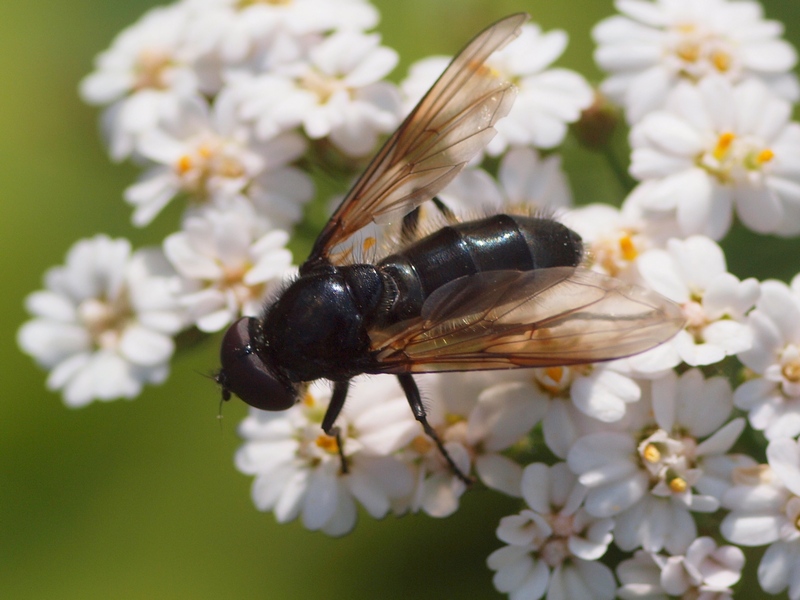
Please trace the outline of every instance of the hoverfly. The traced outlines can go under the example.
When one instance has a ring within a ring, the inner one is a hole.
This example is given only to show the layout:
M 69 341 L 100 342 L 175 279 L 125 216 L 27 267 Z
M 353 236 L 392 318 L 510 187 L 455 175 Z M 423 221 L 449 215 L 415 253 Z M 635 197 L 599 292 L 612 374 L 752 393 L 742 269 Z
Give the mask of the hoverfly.
M 225 400 L 234 393 L 251 406 L 264 410 L 286 410 L 297 402 L 309 381 L 324 378 L 333 382 L 333 394 L 321 426 L 326 434 L 337 437 L 343 472 L 348 470 L 335 420 L 344 406 L 351 378 L 361 374 L 396 374 L 414 415 L 457 475 L 466 481 L 429 423 L 413 373 L 561 366 L 612 360 L 645 351 L 671 338 L 684 325 L 679 307 L 658 294 L 579 267 L 584 255 L 579 235 L 554 220 L 501 214 L 477 220 L 448 225 L 422 238 L 405 243 L 375 264 L 350 264 L 333 250 L 368 224 L 402 220 L 405 231 L 414 229 L 420 205 L 435 196 L 494 137 L 494 124 L 509 112 L 516 90 L 484 64 L 489 57 L 517 36 L 528 15 L 516 13 L 486 28 L 463 49 L 381 149 L 327 222 L 295 280 L 266 308 L 261 318 L 243 317 L 227 330 L 221 346 L 221 369 L 217 377 Z

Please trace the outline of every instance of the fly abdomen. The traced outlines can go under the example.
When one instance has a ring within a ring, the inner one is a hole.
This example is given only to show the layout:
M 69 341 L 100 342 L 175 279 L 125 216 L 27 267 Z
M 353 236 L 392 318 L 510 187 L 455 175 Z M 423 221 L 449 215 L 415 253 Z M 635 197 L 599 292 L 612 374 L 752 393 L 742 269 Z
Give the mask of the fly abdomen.
M 386 310 L 379 319 L 384 325 L 419 315 L 425 299 L 438 288 L 460 277 L 491 270 L 515 270 L 522 271 L 561 266 L 577 266 L 582 259 L 583 248 L 580 236 L 559 222 L 549 219 L 500 214 L 482 219 L 445 227 L 415 242 L 399 252 L 382 259 L 377 266 L 392 293 L 386 304 Z

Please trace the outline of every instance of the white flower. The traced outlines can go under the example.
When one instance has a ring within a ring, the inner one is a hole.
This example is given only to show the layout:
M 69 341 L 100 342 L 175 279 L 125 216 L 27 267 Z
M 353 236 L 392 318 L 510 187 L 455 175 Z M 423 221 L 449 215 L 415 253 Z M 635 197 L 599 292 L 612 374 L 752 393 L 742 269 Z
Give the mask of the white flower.
M 641 396 L 641 391 L 637 383 L 630 378 L 615 362 L 590 365 L 579 365 L 568 367 L 552 367 L 533 370 L 533 380 L 543 394 L 553 397 L 568 395 L 575 407 L 585 415 L 606 423 L 618 421 L 625 415 L 628 405 L 638 402 Z
M 581 236 L 587 257 L 591 262 L 591 268 L 631 283 L 638 281 L 638 273 L 636 267 L 636 259 L 653 244 L 650 239 L 643 231 L 645 225 L 641 220 L 632 218 L 617 208 L 604 204 L 592 204 L 574 208 L 565 214 L 563 222 Z
M 312 45 L 302 57 L 262 77 L 242 78 L 234 88 L 244 118 L 255 120 L 255 129 L 261 137 L 266 138 L 302 124 L 306 135 L 312 139 L 329 138 L 334 145 L 349 156 L 362 156 L 374 151 L 379 134 L 391 132 L 399 123 L 399 93 L 393 84 L 381 81 L 394 67 L 398 59 L 396 51 L 380 45 L 380 37 L 349 30 L 335 33 Z
M 212 208 L 187 217 L 182 231 L 169 235 L 164 242 L 164 252 L 182 279 L 179 301 L 186 310 L 188 319 L 203 332 L 219 331 L 240 316 L 254 316 L 260 314 L 264 300 L 280 286 L 289 272 L 293 254 L 284 247 L 290 238 L 284 230 L 271 230 L 267 232 L 250 206 L 243 202 L 223 211 Z
M 197 96 L 199 92 L 198 78 L 193 66 L 195 56 L 185 39 L 189 18 L 185 5 L 179 3 L 171 6 L 152 9 L 133 25 L 121 32 L 108 49 L 97 57 L 95 63 L 96 70 L 81 82 L 81 94 L 85 101 L 97 105 L 110 105 L 103 117 L 103 128 L 109 144 L 110 153 L 115 160 L 122 160 L 131 154 L 140 135 L 156 126 L 160 119 L 172 120 L 178 115 L 180 100 Z
M 616 570 L 617 576 L 621 584 L 617 591 L 617 597 L 623 600 L 668 600 L 668 597 L 661 584 L 661 570 L 654 558 L 654 553 L 637 550 L 631 558 L 619 563 Z
M 67 254 L 66 265 L 49 270 L 45 276 L 46 290 L 35 292 L 26 298 L 26 307 L 35 317 L 20 328 L 17 338 L 21 348 L 51 372 L 46 385 L 50 390 L 62 390 L 65 403 L 73 408 L 83 406 L 95 399 L 133 398 L 140 394 L 143 383 L 161 384 L 167 377 L 174 344 L 171 336 L 179 331 L 184 324 L 181 312 L 170 292 L 170 277 L 175 276 L 161 254 L 154 250 L 141 250 L 131 255 L 130 243 L 123 239 L 113 240 L 102 234 L 76 243 Z
M 411 493 L 413 482 L 410 466 L 394 455 L 416 435 L 419 426 L 414 419 L 403 394 L 393 378 L 380 377 L 362 380 L 354 387 L 336 424 L 341 433 L 342 450 L 347 460 L 347 473 L 343 472 L 336 438 L 325 435 L 320 426 L 330 397 L 330 390 L 315 382 L 300 403 L 284 412 L 264 412 L 252 408 L 239 429 L 245 442 L 236 454 L 236 467 L 245 474 L 255 475 L 252 491 L 254 504 L 262 511 L 272 511 L 278 522 L 284 523 L 300 517 L 306 528 L 337 536 L 349 532 L 356 523 L 356 500 L 373 518 L 382 518 L 390 509 L 393 501 Z
M 493 156 L 501 154 L 507 147 L 532 145 L 539 148 L 552 148 L 562 143 L 567 131 L 567 124 L 577 121 L 582 111 L 590 106 L 594 99 L 593 90 L 582 76 L 570 70 L 558 68 L 547 69 L 563 52 L 567 44 L 567 33 L 561 30 L 543 33 L 537 24 L 525 24 L 518 38 L 490 57 L 487 64 L 518 87 L 518 95 L 508 115 L 496 124 L 497 135 L 490 141 L 486 151 Z
M 723 469 L 719 463 L 742 431 L 744 423 L 741 418 L 724 425 L 732 408 L 731 389 L 726 379 L 716 377 L 705 380 L 698 370 L 690 370 L 680 377 L 671 372 L 652 383 L 652 416 L 641 410 L 639 423 L 631 422 L 627 432 L 603 432 L 590 434 L 578 440 L 569 451 L 568 463 L 581 482 L 589 488 L 586 503 L 588 513 L 600 517 L 616 516 L 615 539 L 620 549 L 631 550 L 641 545 L 646 550 L 656 552 L 664 548 L 673 553 L 681 553 L 696 536 L 696 528 L 689 511 L 714 512 L 719 506 L 718 496 L 722 493 L 718 471 Z
M 781 438 L 770 442 L 767 448 L 768 468 L 766 465 L 738 472 L 739 484 L 729 490 L 724 497 L 725 506 L 732 510 L 721 523 L 721 532 L 730 541 L 745 546 L 770 545 L 763 556 L 758 571 L 759 582 L 765 591 L 771 594 L 779 593 L 788 587 L 788 596 L 793 600 L 800 598 L 800 580 L 797 575 L 800 564 L 800 460 L 800 449 L 797 441 L 789 438 Z
M 742 281 L 726 271 L 725 258 L 721 248 L 713 241 L 703 236 L 693 236 L 685 240 L 672 239 L 668 241 L 666 250 L 652 248 L 638 259 L 639 270 L 643 279 L 649 287 L 681 305 L 688 324 L 672 341 L 682 360 L 691 366 L 706 365 L 720 362 L 724 357 L 740 353 L 750 348 L 753 339 L 750 330 L 743 322 L 746 314 L 754 305 L 760 294 L 759 283 L 753 278 Z
M 612 599 L 615 587 L 612 571 L 597 560 L 604 555 L 612 538 L 613 520 L 593 518 L 581 507 L 586 491 L 562 462 L 550 467 L 540 463 L 526 466 L 522 480 L 522 494 L 529 507 L 519 514 L 502 518 L 497 531 L 498 538 L 510 545 L 494 551 L 487 559 L 488 567 L 496 572 L 493 579 L 495 587 L 515 600 L 536 600 L 547 594 L 548 598 Z
M 312 34 L 322 34 L 340 29 L 355 30 L 370 29 L 376 25 L 379 17 L 378 11 L 366 0 L 294 0 L 290 2 L 243 2 L 239 0 L 186 0 L 185 4 L 195 13 L 190 38 L 195 45 L 202 47 L 209 58 L 228 66 L 260 68 L 264 62 L 275 61 L 274 52 L 281 52 L 281 46 L 297 43 Z
M 408 74 L 400 85 L 402 99 L 403 113 L 406 114 L 410 112 L 433 85 L 451 61 L 452 57 L 442 56 L 430 56 L 413 63 L 409 68 Z
M 743 552 L 736 546 L 718 546 L 711 537 L 703 537 L 695 539 L 683 554 L 668 556 L 637 550 L 633 558 L 622 562 L 616 570 L 622 585 L 617 593 L 619 598 L 630 600 L 646 598 L 653 600 L 657 598 L 665 600 L 670 596 L 708 600 L 728 600 L 733 598 L 733 591 L 729 588 L 741 579 L 741 572 L 745 561 Z
M 643 183 L 635 190 L 635 200 L 646 213 L 675 218 L 683 235 L 703 234 L 715 239 L 721 239 L 730 229 L 734 205 L 742 223 L 756 232 L 792 235 L 800 232 L 800 164 L 797 160 L 800 150 L 800 124 L 789 121 L 791 114 L 791 104 L 774 96 L 758 80 L 749 80 L 736 86 L 719 77 L 709 77 L 694 85 L 682 83 L 669 96 L 664 109 L 648 115 L 631 129 L 630 140 L 633 151 L 630 172 Z
M 764 431 L 767 438 L 794 437 L 800 434 L 800 277 L 794 277 L 791 288 L 782 282 L 772 280 L 761 283 L 761 296 L 755 308 L 748 316 L 748 324 L 752 331 L 753 344 L 751 349 L 738 355 L 743 364 L 759 376 L 750 379 L 738 387 L 735 394 L 735 403 L 737 407 L 747 411 L 750 423 L 755 429 Z
M 563 52 L 567 44 L 567 34 L 559 29 L 544 34 L 537 24 L 525 24 L 519 37 L 487 59 L 487 65 L 497 71 L 501 77 L 514 83 L 519 92 L 508 115 L 496 124 L 497 135 L 490 141 L 486 151 L 493 156 L 501 155 L 509 146 L 533 146 L 544 149 L 552 148 L 562 143 L 567 131 L 567 125 L 578 120 L 582 111 L 590 106 L 594 99 L 593 90 L 581 75 L 566 69 L 547 69 Z M 405 96 L 404 106 L 411 109 L 448 65 L 448 59 L 441 57 L 430 57 L 412 65 L 408 76 L 401 85 Z
M 463 170 L 438 196 L 454 212 L 473 218 L 516 210 L 523 213 L 536 214 L 550 214 L 571 206 L 572 199 L 568 181 L 561 167 L 561 158 L 557 155 L 542 158 L 533 148 L 514 148 L 504 154 L 498 167 L 497 182 L 484 170 L 475 168 Z
M 139 149 L 142 155 L 154 163 L 125 193 L 126 200 L 135 206 L 133 221 L 136 226 L 148 225 L 175 195 L 182 192 L 195 202 L 210 202 L 223 207 L 232 199 L 247 193 L 248 185 L 268 173 L 278 180 L 285 176 L 291 181 L 308 179 L 296 169 L 284 166 L 304 153 L 305 144 L 299 136 L 288 133 L 265 142 L 255 141 L 246 125 L 237 120 L 232 100 L 224 94 L 218 97 L 212 109 L 205 101 L 195 100 L 182 102 L 180 120 L 142 136 Z M 296 202 L 302 204 L 310 198 L 313 189 L 309 181 L 301 186 L 294 195 L 285 194 L 274 196 L 279 205 L 277 213 L 287 213 L 279 204 Z M 259 204 L 269 217 L 269 209 L 263 202 Z
M 449 401 L 456 397 L 478 398 L 478 403 L 460 409 L 460 414 L 469 414 L 469 431 L 465 442 L 471 453 L 479 456 L 489 450 L 502 450 L 521 438 L 542 419 L 545 443 L 558 457 L 564 457 L 576 438 L 599 429 L 597 424 L 619 421 L 640 398 L 640 389 L 636 382 L 610 364 L 544 368 L 503 373 L 494 372 L 482 375 L 460 375 L 462 381 L 474 381 L 469 392 L 458 388 L 456 375 L 444 377 L 447 384 L 440 395 Z M 490 439 L 504 440 L 504 444 L 488 443 L 486 437 L 492 428 Z M 479 476 L 491 487 L 498 487 L 488 483 L 489 473 L 484 474 L 479 467 Z M 490 419 L 482 413 L 489 409 L 493 415 Z M 498 488 L 513 495 L 511 488 Z M 481 459 L 476 459 L 476 468 L 481 464 Z
M 773 91 L 794 102 L 800 94 L 796 77 L 791 72 L 797 61 L 796 51 L 786 42 L 778 39 L 784 31 L 781 23 L 763 20 L 763 9 L 758 2 L 718 0 L 657 0 L 653 2 L 640 0 L 617 0 L 614 5 L 624 16 L 613 16 L 599 23 L 592 32 L 598 46 L 594 57 L 602 69 L 612 73 L 600 89 L 625 106 L 629 122 L 636 123 L 647 113 L 660 107 L 668 92 L 681 81 L 697 82 L 711 76 L 721 76 L 734 83 L 750 78 L 757 78 L 769 85 Z

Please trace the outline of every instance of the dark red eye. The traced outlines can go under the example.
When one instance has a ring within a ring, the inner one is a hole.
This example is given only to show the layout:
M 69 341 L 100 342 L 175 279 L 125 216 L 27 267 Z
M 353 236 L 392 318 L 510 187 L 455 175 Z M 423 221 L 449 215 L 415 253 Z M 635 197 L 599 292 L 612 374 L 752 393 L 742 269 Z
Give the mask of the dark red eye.
M 217 377 L 223 392 L 223 398 L 227 399 L 232 392 L 249 405 L 262 410 L 275 411 L 288 409 L 296 403 L 298 395 L 296 388 L 292 384 L 282 382 L 272 374 L 270 367 L 262 358 L 258 350 L 257 335 L 258 320 L 250 316 L 240 319 L 229 327 L 223 339 L 220 353 L 221 369 Z

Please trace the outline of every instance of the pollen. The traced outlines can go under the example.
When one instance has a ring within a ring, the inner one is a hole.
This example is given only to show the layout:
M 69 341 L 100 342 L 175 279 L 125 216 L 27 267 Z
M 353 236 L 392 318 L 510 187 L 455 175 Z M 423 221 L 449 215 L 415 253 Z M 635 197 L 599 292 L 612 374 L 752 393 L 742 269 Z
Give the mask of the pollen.
M 305 406 L 310 407 L 311 407 L 315 406 L 316 402 L 314 396 L 310 393 L 307 392 L 304 396 L 302 402 Z
M 669 486 L 672 492 L 677 493 L 682 493 L 686 491 L 688 487 L 687 481 L 680 477 L 676 477 L 669 482 Z
M 178 172 L 182 175 L 190 171 L 193 167 L 193 161 L 189 155 L 182 155 L 178 160 L 177 164 L 177 168 Z
M 724 52 L 720 51 L 714 51 L 711 57 L 711 61 L 714 66 L 719 72 L 724 73 L 730 69 L 731 65 L 731 59 L 730 55 Z
M 563 367 L 547 367 L 545 371 L 546 376 L 555 382 L 560 383 L 564 375 L 564 371 Z
M 638 252 L 636 248 L 630 235 L 626 234 L 620 238 L 619 243 L 620 250 L 624 259 L 628 261 L 632 261 L 636 259 L 638 255 Z
M 657 463 L 661 458 L 661 453 L 655 445 L 651 443 L 647 445 L 644 449 L 642 453 L 644 459 L 648 462 L 652 464 Z
M 339 446 L 335 437 L 324 434 L 320 434 L 317 438 L 315 443 L 318 447 L 327 452 L 331 454 L 337 454 L 339 450 Z
M 220 174 L 225 177 L 232 178 L 238 178 L 244 176 L 245 172 L 244 168 L 238 161 L 227 159 L 223 163 L 220 169 Z
M 362 244 L 362 250 L 365 254 L 374 247 L 377 243 L 376 238 L 372 236 L 365 238 Z
M 787 362 L 787 363 L 783 365 L 781 370 L 784 378 L 790 382 L 795 383 L 800 382 L 800 365 L 797 361 Z
M 700 46 L 696 42 L 685 41 L 678 46 L 676 54 L 679 58 L 689 63 L 693 63 L 699 60 L 701 52 Z
M 202 144 L 198 149 L 198 153 L 202 158 L 207 159 L 211 158 L 214 152 L 212 147 L 208 144 Z
M 756 160 L 759 164 L 763 164 L 771 161 L 774 157 L 774 152 L 768 148 L 764 149 L 757 155 Z
M 420 435 L 411 440 L 410 446 L 414 451 L 421 455 L 425 455 L 433 448 L 433 444 L 427 436 Z
M 500 76 L 499 72 L 495 69 L 479 62 L 471 61 L 468 66 L 476 73 L 481 76 L 499 78 Z
M 717 141 L 717 143 L 713 151 L 713 156 L 718 160 L 722 160 L 727 154 L 736 138 L 735 134 L 730 132 L 725 132 L 720 135 Z

